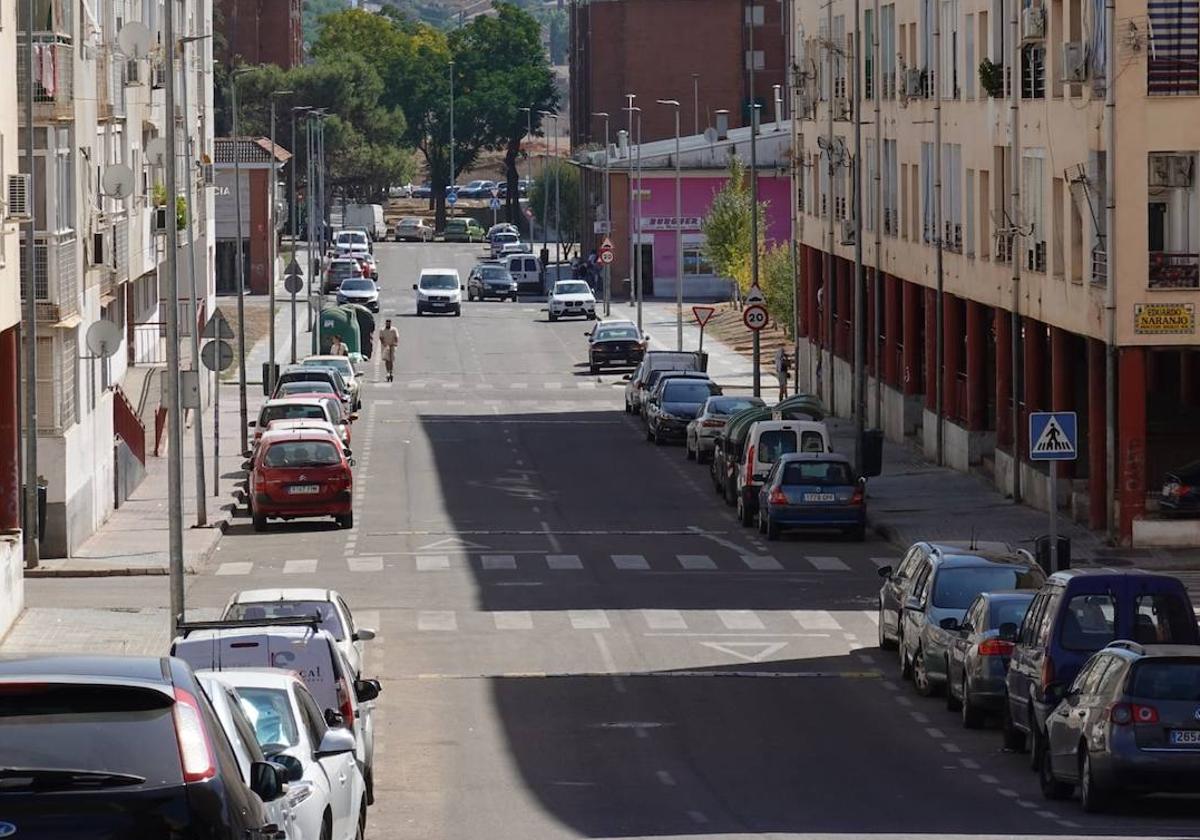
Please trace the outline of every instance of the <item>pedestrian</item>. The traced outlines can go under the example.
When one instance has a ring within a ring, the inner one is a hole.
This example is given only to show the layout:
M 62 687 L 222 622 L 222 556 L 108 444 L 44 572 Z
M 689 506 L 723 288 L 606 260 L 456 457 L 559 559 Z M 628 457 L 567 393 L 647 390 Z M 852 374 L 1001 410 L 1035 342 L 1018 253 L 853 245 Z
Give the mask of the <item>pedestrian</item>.
M 329 351 L 329 355 L 348 356 L 348 348 L 340 336 L 334 333 L 331 342 Z
M 386 380 L 391 383 L 394 378 L 394 365 L 395 353 L 399 338 L 398 331 L 393 327 L 391 319 L 386 319 L 384 327 L 379 336 L 380 343 L 382 350 L 382 355 L 387 373 Z
M 775 373 L 778 381 L 779 389 L 779 401 L 786 399 L 788 376 L 790 372 L 791 360 L 787 354 L 783 346 L 779 346 L 775 356 Z

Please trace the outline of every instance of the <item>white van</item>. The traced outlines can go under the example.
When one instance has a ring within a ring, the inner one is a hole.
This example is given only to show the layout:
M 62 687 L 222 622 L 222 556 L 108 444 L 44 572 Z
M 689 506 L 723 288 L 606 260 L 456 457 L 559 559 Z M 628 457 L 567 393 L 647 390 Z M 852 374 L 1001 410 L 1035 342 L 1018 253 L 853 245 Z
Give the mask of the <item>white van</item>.
M 756 522 L 759 491 L 772 465 L 781 455 L 796 452 L 828 453 L 832 451 L 828 429 L 824 422 L 808 420 L 761 420 L 751 426 L 735 473 L 737 489 L 737 515 L 743 525 L 750 526 Z
M 350 204 L 345 207 L 343 218 L 343 226 L 347 228 L 361 228 L 367 231 L 373 240 L 380 241 L 387 238 L 388 230 L 384 217 L 384 211 L 381 204 Z
M 545 291 L 542 284 L 541 263 L 538 257 L 529 253 L 509 254 L 501 258 L 504 262 L 509 272 L 517 283 L 519 292 L 526 293 L 541 294 Z

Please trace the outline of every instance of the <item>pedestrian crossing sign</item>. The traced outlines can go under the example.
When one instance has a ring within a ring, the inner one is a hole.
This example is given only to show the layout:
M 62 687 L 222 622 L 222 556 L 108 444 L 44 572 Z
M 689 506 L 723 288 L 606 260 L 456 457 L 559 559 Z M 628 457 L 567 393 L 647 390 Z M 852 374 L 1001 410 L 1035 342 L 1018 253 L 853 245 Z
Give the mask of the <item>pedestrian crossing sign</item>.
M 1075 412 L 1032 412 L 1029 416 L 1029 447 L 1030 459 L 1034 461 L 1069 460 L 1077 460 L 1077 417 Z

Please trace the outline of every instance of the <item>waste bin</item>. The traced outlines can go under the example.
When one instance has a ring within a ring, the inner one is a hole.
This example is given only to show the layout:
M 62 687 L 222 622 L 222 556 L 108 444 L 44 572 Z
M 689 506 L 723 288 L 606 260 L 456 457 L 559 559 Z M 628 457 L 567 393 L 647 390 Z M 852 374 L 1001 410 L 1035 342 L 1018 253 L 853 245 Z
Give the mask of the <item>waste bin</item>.
M 874 477 L 880 475 L 882 471 L 883 433 L 881 429 L 864 429 L 860 446 L 860 475 L 867 477 Z
M 1063 535 L 1058 536 L 1058 568 L 1052 568 L 1053 559 L 1051 555 L 1051 540 L 1049 535 L 1042 535 L 1035 538 L 1035 559 L 1047 574 L 1051 574 L 1056 571 L 1068 570 L 1071 566 L 1071 542 L 1069 538 Z
M 270 375 L 271 362 L 262 362 L 262 386 L 264 396 L 271 397 L 270 384 L 278 381 L 280 366 L 277 362 L 274 366 L 274 377 Z

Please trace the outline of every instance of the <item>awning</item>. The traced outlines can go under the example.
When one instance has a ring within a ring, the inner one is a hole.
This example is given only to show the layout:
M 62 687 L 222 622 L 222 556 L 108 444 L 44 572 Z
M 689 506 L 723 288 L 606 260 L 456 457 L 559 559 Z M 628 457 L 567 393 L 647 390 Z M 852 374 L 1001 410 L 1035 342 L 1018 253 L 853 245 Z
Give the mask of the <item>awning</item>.
M 72 314 L 51 325 L 51 329 L 71 329 L 79 326 L 82 322 L 82 317 L 78 314 Z

